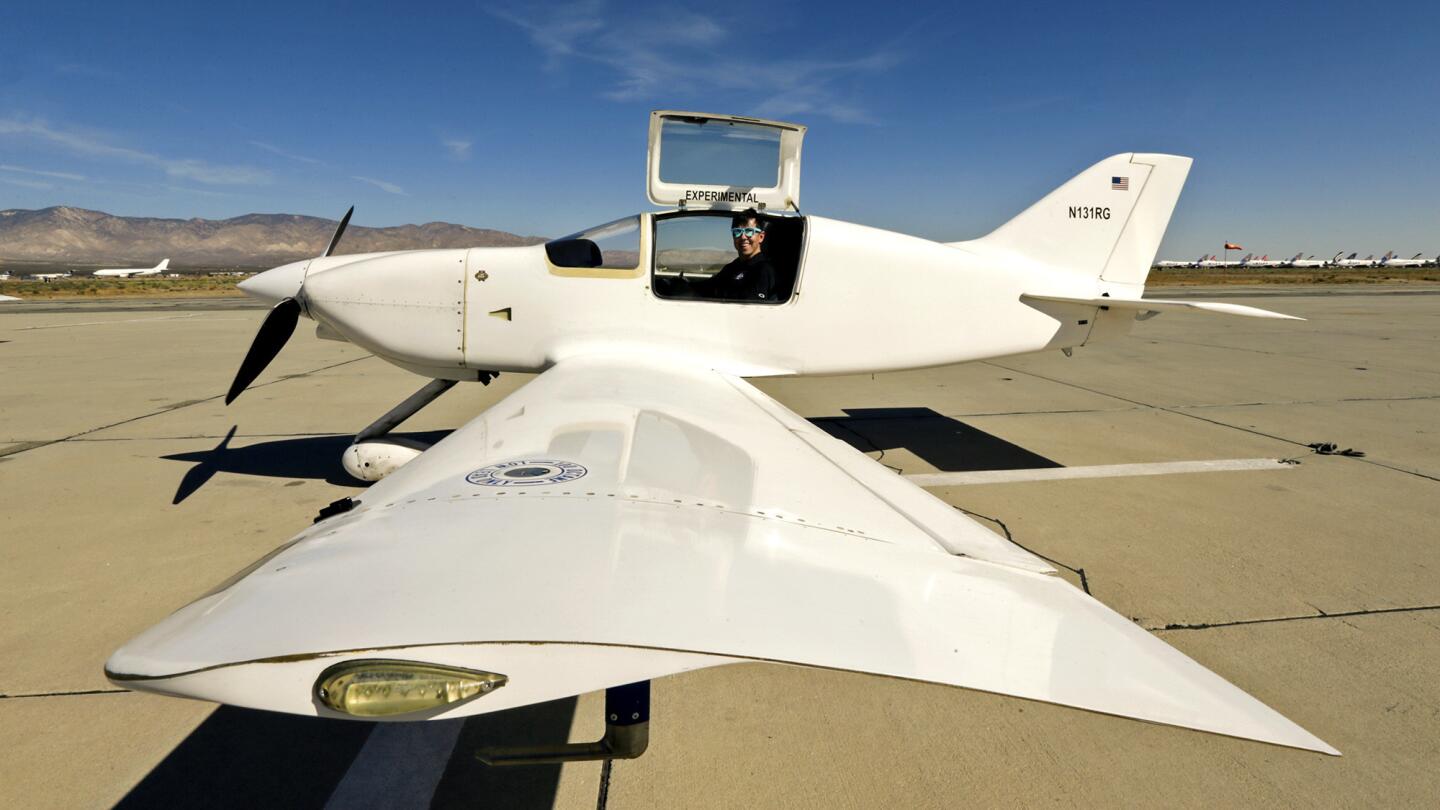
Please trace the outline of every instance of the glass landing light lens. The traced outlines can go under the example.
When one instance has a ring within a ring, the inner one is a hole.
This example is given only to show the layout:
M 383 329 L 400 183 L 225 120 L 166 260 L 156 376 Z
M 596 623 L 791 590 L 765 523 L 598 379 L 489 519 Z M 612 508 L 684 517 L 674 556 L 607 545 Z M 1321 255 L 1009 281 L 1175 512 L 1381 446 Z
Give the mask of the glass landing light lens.
M 339 663 L 323 671 L 315 684 L 315 694 L 323 704 L 336 711 L 359 717 L 384 717 L 455 705 L 489 693 L 505 685 L 508 679 L 501 674 L 409 661 L 378 659 L 359 659 Z

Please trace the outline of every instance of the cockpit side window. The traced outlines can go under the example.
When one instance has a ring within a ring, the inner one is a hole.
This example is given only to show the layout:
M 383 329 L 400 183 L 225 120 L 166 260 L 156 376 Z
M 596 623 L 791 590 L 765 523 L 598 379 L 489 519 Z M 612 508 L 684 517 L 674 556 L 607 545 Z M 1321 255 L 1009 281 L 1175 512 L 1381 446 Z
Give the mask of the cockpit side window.
M 557 268 L 617 270 L 634 270 L 638 272 L 640 259 L 640 216 L 631 216 L 547 242 L 544 247 L 550 263 Z
M 782 304 L 792 298 L 803 245 L 804 218 L 756 214 L 753 223 L 738 212 L 711 211 L 660 215 L 655 218 L 652 288 L 660 298 L 755 304 Z

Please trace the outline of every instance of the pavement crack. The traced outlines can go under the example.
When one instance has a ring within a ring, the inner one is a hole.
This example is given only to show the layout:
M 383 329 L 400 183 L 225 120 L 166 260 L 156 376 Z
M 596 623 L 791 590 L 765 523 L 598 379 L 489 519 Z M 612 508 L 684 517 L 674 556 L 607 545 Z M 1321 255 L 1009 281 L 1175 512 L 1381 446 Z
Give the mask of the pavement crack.
M 884 463 L 883 460 L 887 452 L 884 448 L 879 447 L 873 440 L 849 424 L 835 419 L 828 419 L 827 423 L 840 428 L 855 436 L 868 445 L 875 451 L 880 454 L 872 459 L 899 475 L 903 475 L 903 468 Z
M 1440 400 L 1440 395 L 1415 395 L 1413 396 L 1381 397 L 1347 397 L 1323 399 L 1275 401 L 1269 402 L 1249 402 L 1202 404 L 1175 406 L 1180 411 L 1222 408 L 1236 408 L 1278 406 L 1325 405 L 1341 403 L 1380 403 Z
M 71 696 L 79 696 L 103 694 L 124 694 L 132 692 L 126 689 L 97 689 L 93 690 L 61 691 L 40 693 L 0 694 L 0 700 L 28 698 L 37 698 Z
M 1082 590 L 1088 595 L 1092 595 L 1088 585 L 1088 577 L 1083 567 L 1074 567 L 1039 553 L 1018 542 L 1006 524 L 998 518 L 976 513 L 958 506 L 951 505 L 956 509 L 968 516 L 985 520 L 996 524 L 1002 531 L 1008 541 L 1025 551 L 1047 562 L 1065 569 L 1075 574 L 1079 577 Z
M 225 434 L 213 435 L 183 435 L 124 437 L 91 437 L 79 436 L 68 440 L 78 442 L 93 443 L 110 442 L 114 443 L 127 442 L 177 441 L 198 440 L 218 440 L 224 438 Z M 237 432 L 232 438 L 245 439 L 334 437 L 353 434 L 336 432 L 308 433 L 248 433 L 242 434 Z
M 78 439 L 100 431 L 129 424 L 165 414 L 195 405 L 222 399 L 224 395 L 218 394 L 211 397 L 183 401 L 166 405 L 155 411 L 91 428 L 57 439 L 24 443 L 0 450 L 0 457 L 5 457 L 56 444 Z M 372 355 L 366 356 L 343 361 L 308 371 L 298 375 L 290 375 L 265 383 L 250 386 L 247 390 L 270 386 L 296 378 L 324 371 L 369 359 Z
M 1423 605 L 1406 607 L 1373 609 L 1326 613 L 1316 608 L 1317 614 L 1274 617 L 1206 623 L 1173 623 L 1158 627 L 1143 627 L 1149 632 L 1159 632 L 1189 630 L 1202 630 L 1238 626 L 1324 619 L 1342 619 L 1351 617 L 1440 610 L 1440 605 Z
M 1065 386 L 1078 389 L 1093 394 L 1125 402 L 1138 407 L 1165 410 L 1163 407 L 1099 390 L 1075 383 L 1051 377 L 1031 371 L 1009 367 L 993 361 L 986 361 L 986 364 L 1016 374 L 1021 374 Z
M 12 455 L 52 444 L 63 440 L 42 440 L 40 441 L 27 441 L 18 443 L 6 448 L 0 449 L 0 457 Z
M 612 767 L 613 759 L 608 758 L 603 760 L 600 782 L 597 795 L 597 810 L 606 810 L 608 806 L 608 801 L 612 771 Z
M 1017 374 L 1023 374 L 1057 384 L 1130 403 L 1134 405 L 1197 420 L 1220 427 L 1231 429 L 1313 450 L 1307 442 L 1302 441 L 1206 417 L 1190 411 L 1190 407 L 1182 406 L 1162 406 L 1131 399 L 1084 386 L 1079 384 L 1028 371 L 1004 366 L 998 363 L 990 362 L 986 364 Z M 1440 482 L 1440 477 L 1392 465 L 1369 458 L 1346 457 L 1356 461 L 1432 481 Z
M 1189 341 L 1160 337 L 1147 337 L 1143 339 L 1153 342 L 1207 348 L 1224 351 L 1237 351 L 1277 357 L 1297 358 L 1347 367 L 1353 367 L 1353 363 L 1346 360 L 1300 353 L 1295 354 L 1238 346 L 1231 346 L 1194 341 Z M 1416 373 L 1433 374 L 1438 373 L 1429 369 L 1413 370 L 1409 369 L 1399 370 L 1382 366 L 1370 366 L 1370 370 L 1399 371 L 1399 373 L 1412 374 Z

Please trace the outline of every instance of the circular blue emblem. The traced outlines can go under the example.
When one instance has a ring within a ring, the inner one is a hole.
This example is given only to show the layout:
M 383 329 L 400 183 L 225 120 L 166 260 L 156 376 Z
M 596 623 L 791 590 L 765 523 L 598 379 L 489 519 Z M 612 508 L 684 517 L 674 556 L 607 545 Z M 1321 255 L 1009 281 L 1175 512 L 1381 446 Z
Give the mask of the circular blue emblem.
M 488 466 L 477 470 L 467 475 L 465 480 L 471 484 L 500 487 L 546 485 L 570 482 L 585 476 L 588 472 L 586 468 L 574 462 L 550 460 L 518 460 Z

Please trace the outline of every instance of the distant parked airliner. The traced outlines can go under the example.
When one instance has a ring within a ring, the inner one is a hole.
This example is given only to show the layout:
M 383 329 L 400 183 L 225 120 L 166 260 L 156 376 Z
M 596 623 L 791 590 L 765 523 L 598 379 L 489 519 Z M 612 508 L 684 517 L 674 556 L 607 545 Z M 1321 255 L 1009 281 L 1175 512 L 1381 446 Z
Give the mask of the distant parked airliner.
M 154 268 L 118 269 L 105 269 L 94 271 L 93 275 L 97 277 L 105 277 L 126 278 L 157 275 L 168 268 L 169 258 L 161 260 Z

